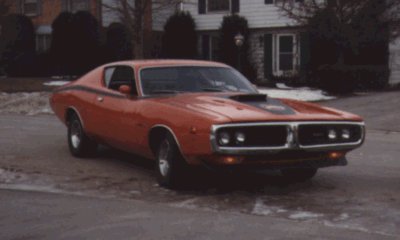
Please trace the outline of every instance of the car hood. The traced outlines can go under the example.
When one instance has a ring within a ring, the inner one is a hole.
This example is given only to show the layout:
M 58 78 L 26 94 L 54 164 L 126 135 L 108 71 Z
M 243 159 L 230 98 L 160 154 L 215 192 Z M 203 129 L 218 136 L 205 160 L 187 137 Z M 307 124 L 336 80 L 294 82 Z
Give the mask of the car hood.
M 359 116 L 349 113 L 330 108 L 324 107 L 311 103 L 286 99 L 277 99 L 268 97 L 262 94 L 249 94 L 227 93 L 185 93 L 167 97 L 157 98 L 157 101 L 185 109 L 202 114 L 207 115 L 211 113 L 214 115 L 219 115 L 220 118 L 230 122 L 248 122 L 271 121 L 359 121 L 363 121 Z

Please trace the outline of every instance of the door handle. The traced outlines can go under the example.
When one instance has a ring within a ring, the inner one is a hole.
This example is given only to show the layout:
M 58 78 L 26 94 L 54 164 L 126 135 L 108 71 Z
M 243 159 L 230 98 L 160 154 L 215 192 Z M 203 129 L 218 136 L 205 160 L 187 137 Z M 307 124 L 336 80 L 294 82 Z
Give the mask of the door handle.
M 97 99 L 98 102 L 103 102 L 104 98 L 100 96 L 98 96 Z

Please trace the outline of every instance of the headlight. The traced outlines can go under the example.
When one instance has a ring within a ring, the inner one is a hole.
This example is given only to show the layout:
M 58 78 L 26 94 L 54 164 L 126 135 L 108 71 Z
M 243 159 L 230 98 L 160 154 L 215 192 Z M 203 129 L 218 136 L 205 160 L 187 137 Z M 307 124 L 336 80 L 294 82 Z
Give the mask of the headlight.
M 341 136 L 343 140 L 344 139 L 346 140 L 350 139 L 350 133 L 349 129 L 343 129 L 342 132 Z
M 246 138 L 244 133 L 242 132 L 236 132 L 235 135 L 235 139 L 237 144 L 243 144 L 245 142 Z
M 219 144 L 224 146 L 229 144 L 230 142 L 230 136 L 227 132 L 223 132 L 219 134 L 219 138 L 218 140 Z
M 337 132 L 333 129 L 329 129 L 328 132 L 328 136 L 329 140 L 335 140 L 337 137 Z

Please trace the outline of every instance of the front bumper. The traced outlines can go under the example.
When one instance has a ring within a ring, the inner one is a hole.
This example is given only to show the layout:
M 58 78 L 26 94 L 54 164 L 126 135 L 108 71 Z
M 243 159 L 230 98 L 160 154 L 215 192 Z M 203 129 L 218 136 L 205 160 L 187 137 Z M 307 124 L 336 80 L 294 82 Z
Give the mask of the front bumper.
M 295 150 L 293 151 L 288 151 L 275 154 L 261 155 L 213 155 L 200 157 L 199 159 L 202 164 L 208 167 L 217 168 L 235 168 L 278 169 L 293 168 L 304 167 L 319 168 L 333 166 L 343 166 L 347 165 L 346 152 L 309 152 L 302 150 Z

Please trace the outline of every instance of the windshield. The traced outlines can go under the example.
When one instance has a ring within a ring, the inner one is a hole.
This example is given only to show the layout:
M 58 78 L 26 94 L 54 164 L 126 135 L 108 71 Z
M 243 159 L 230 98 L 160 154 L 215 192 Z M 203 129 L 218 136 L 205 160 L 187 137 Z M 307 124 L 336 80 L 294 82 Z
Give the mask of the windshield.
M 183 92 L 215 92 L 230 91 L 252 93 L 257 93 L 256 89 L 251 84 L 245 77 L 235 70 L 230 68 L 220 67 L 180 66 L 179 66 L 177 67 L 166 67 L 148 68 L 141 70 L 140 77 L 143 94 L 147 95 L 156 94 L 163 94 Z

